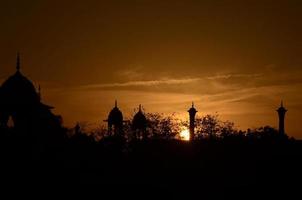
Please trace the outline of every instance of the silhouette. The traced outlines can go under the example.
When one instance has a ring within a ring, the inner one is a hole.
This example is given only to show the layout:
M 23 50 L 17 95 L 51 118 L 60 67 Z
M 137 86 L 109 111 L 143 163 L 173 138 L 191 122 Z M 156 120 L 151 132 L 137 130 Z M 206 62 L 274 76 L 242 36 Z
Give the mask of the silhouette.
M 194 108 L 194 104 L 192 101 L 192 107 L 188 110 L 189 114 L 189 119 L 190 117 L 189 122 L 190 120 L 189 124 L 190 138 L 192 140 L 194 140 L 195 136 L 194 132 L 195 126 L 195 116 L 198 111 Z
M 80 135 L 81 133 L 81 127 L 79 123 L 76 123 L 76 126 L 74 128 L 74 135 Z
M 278 110 L 279 118 L 279 131 L 269 126 L 258 127 L 247 131 L 238 130 L 232 122 L 220 120 L 218 115 L 212 115 L 196 116 L 197 110 L 193 103 L 189 111 L 189 121 L 177 120 L 174 115 L 167 115 L 156 113 L 145 113 L 140 105 L 131 122 L 124 120 L 123 115 L 115 100 L 115 106 L 110 112 L 107 119 L 108 129 L 102 128 L 99 134 L 87 129 L 85 125 L 77 123 L 69 131 L 73 133 L 67 138 L 68 131 L 62 126 L 62 119 L 51 112 L 53 107 L 42 104 L 41 86 L 37 90 L 30 81 L 21 73 L 20 62 L 19 54 L 17 58 L 16 73 L 7 79 L 0 88 L 0 157 L 5 169 L 0 171 L 2 180 L 5 184 L 10 181 L 33 180 L 37 184 L 55 182 L 61 184 L 69 185 L 76 184 L 97 184 L 102 185 L 101 189 L 111 188 L 115 194 L 121 187 L 129 192 L 152 188 L 152 194 L 160 189 L 169 193 L 168 197 L 174 194 L 179 195 L 183 193 L 185 198 L 189 195 L 225 195 L 224 193 L 238 194 L 242 191 L 252 194 L 256 191 L 264 191 L 271 195 L 279 191 L 291 191 L 295 182 L 302 180 L 299 176 L 302 165 L 302 141 L 287 137 L 284 128 L 284 121 L 286 110 L 281 101 L 281 106 Z M 182 126 L 189 127 L 191 142 L 183 142 L 176 137 Z M 129 134 L 134 140 L 126 138 Z M 283 183 L 287 184 L 288 190 L 286 188 Z
M 115 105 L 113 109 L 110 112 L 107 120 L 104 120 L 104 122 L 108 122 L 108 133 L 111 137 L 111 135 L 119 136 L 119 137 L 123 136 L 123 123 L 127 121 L 124 121 L 123 119 L 123 115 L 119 108 L 118 108 L 117 104 L 117 100 L 115 100 Z
M 13 123 L 15 128 L 24 130 L 31 127 L 27 127 L 35 123 L 39 124 L 40 121 L 47 121 L 53 125 L 59 125 L 59 121 L 58 116 L 53 115 L 50 110 L 54 107 L 46 105 L 41 102 L 41 90 L 39 85 L 38 93 L 32 83 L 21 73 L 20 68 L 20 57 L 18 53 L 17 58 L 16 73 L 10 77 L 2 84 L 1 89 L 1 108 L 0 106 L 1 119 L 0 123 L 2 127 L 6 128 L 9 117 L 12 117 Z
M 132 128 L 134 135 L 134 137 L 135 139 L 140 138 L 146 139 L 147 138 L 147 134 L 146 130 L 147 126 L 147 120 L 145 116 L 142 111 L 141 105 L 139 105 L 139 109 L 138 112 L 134 115 L 132 123 Z
M 62 125 L 62 117 L 55 115 L 50 111 L 54 108 L 41 102 L 41 87 L 37 91 L 32 82 L 21 73 L 21 68 L 20 55 L 17 53 L 16 72 L 3 83 L 0 88 L 0 128 L 4 133 L 12 129 L 13 133 L 9 135 L 11 137 L 15 136 L 15 139 L 23 143 L 28 143 L 34 146 L 35 152 L 38 154 L 45 150 L 46 146 L 54 146 L 64 140 L 64 135 Z
M 279 120 L 279 133 L 282 135 L 286 134 L 285 133 L 285 115 L 287 111 L 284 107 L 283 105 L 283 101 L 281 101 L 281 104 L 277 111 L 278 112 Z

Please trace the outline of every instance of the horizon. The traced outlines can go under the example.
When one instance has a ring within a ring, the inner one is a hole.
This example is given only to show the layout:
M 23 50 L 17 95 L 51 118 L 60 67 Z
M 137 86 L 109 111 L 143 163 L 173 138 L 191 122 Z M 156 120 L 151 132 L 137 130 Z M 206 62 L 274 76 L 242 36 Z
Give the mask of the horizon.
M 65 117 L 59 112 L 55 105 L 51 104 L 50 100 L 44 101 L 44 96 L 49 97 L 48 95 L 41 91 L 41 98 L 42 102 L 46 103 L 49 105 L 54 106 L 55 114 L 62 116 L 64 126 L 68 128 L 73 128 L 78 123 L 82 123 L 80 124 L 87 126 L 84 128 L 88 131 L 95 130 L 93 129 L 103 125 L 107 126 L 105 121 L 103 120 L 107 119 L 109 113 L 114 106 L 114 102 L 113 101 L 111 107 L 99 106 L 104 110 L 108 109 L 108 112 L 103 113 L 103 119 L 102 116 L 93 121 L 91 117 L 89 122 L 89 119 L 81 118 L 84 120 L 78 120 L 74 118 L 71 121 L 70 118 L 65 121 Z M 278 130 L 278 124 L 279 120 L 277 116 L 277 109 L 281 106 L 283 100 L 282 99 L 278 107 L 277 106 L 275 110 L 275 115 L 276 120 L 275 120 L 274 124 L 265 124 L 260 118 L 258 125 L 255 123 L 250 123 L 255 125 L 250 126 L 248 125 L 244 127 L 241 126 L 234 121 L 231 120 L 222 115 L 218 111 L 210 113 L 202 112 L 202 113 L 198 110 L 198 106 L 194 101 L 194 104 L 198 111 L 196 117 L 199 118 L 208 114 L 213 115 L 218 115 L 220 120 L 234 122 L 235 128 L 239 130 L 245 131 L 248 129 L 252 129 L 262 127 L 267 125 L 272 127 Z M 147 108 L 147 112 L 144 105 L 142 105 L 142 108 L 145 113 L 157 113 L 162 114 L 165 116 L 169 116 L 174 115 L 175 119 L 179 119 L 183 121 L 188 121 L 189 119 L 188 111 L 187 111 L 190 106 L 185 105 L 188 107 L 182 111 L 175 112 L 170 110 L 171 108 L 168 107 L 169 112 L 160 112 L 155 109 L 151 111 Z M 136 112 L 138 111 L 138 106 L 131 107 L 129 104 L 121 103 L 116 99 L 118 107 L 120 108 L 124 116 L 124 120 L 131 120 Z M 288 135 L 297 139 L 301 139 L 302 136 L 295 136 L 290 133 L 286 132 Z M 41 84 L 34 84 L 36 82 L 30 79 L 34 85 L 37 92 L 38 92 L 38 88 Z M 120 105 L 124 106 L 131 110 L 131 111 L 126 112 L 122 109 Z M 288 130 L 287 123 L 287 115 L 285 118 L 285 129 Z M 83 86 L 80 90 L 88 89 L 92 86 Z M 61 88 L 52 88 L 56 91 L 63 89 Z M 26 76 L 22 71 L 21 67 L 20 72 Z M 152 82 L 151 85 L 158 84 L 153 82 Z M 4 81 L 1 80 L 1 86 Z M 135 105 L 135 101 L 131 103 Z M 186 102 L 190 101 L 188 98 Z M 68 89 L 74 89 L 73 87 Z M 76 112 L 72 115 L 77 114 Z M 208 77 L 207 79 L 212 79 Z M 180 81 L 181 83 L 184 81 Z M 192 103 L 192 101 L 188 103 Z M 22 67 L 22 61 L 21 64 Z M 181 132 L 178 133 L 181 134 Z M 168 80 L 163 80 L 166 81 Z M 78 89 L 80 88 L 75 88 Z M 136 104 L 139 105 L 141 104 Z
M 75 1 L 57 1 L 5 2 L 0 9 L 0 20 L 3 25 L 0 37 L 2 43 L 0 65 L 0 84 L 15 72 L 16 50 L 21 52 L 21 72 L 32 81 L 36 88 L 41 85 L 43 102 L 55 107 L 54 112 L 62 116 L 66 126 L 73 128 L 77 121 L 95 124 L 101 124 L 113 107 L 116 98 L 125 118 L 130 118 L 136 108 L 142 104 L 146 112 L 170 114 L 174 113 L 188 121 L 188 110 L 193 100 L 198 111 L 197 116 L 218 113 L 222 119 L 234 122 L 236 127 L 243 130 L 266 125 L 278 128 L 278 116 L 276 111 L 282 99 L 288 111 L 285 120 L 285 129 L 287 134 L 298 139 L 302 139 L 300 128 L 300 116 L 302 112 L 301 94 L 302 84 L 301 56 L 302 48 L 300 37 L 302 29 L 299 25 L 302 17 L 301 2 L 293 1 L 266 1 L 231 2 L 223 1 L 214 3 L 210 1 L 196 2 L 173 1 L 111 2 L 89 1 L 85 4 Z

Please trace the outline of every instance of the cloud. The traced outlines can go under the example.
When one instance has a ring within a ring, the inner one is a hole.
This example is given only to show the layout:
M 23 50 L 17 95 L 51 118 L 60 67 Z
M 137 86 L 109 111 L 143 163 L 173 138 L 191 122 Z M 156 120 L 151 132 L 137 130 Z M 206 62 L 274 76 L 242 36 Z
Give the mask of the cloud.
M 288 116 L 288 130 L 292 135 L 297 134 L 293 127 L 299 123 L 298 121 L 301 111 L 301 96 L 299 92 L 302 85 L 299 78 L 300 73 L 282 73 L 272 72 L 264 74 L 224 74 L 219 76 L 176 78 L 166 78 L 160 77 L 156 80 L 115 82 L 111 83 L 74 86 L 61 92 L 52 90 L 44 93 L 49 95 L 43 98 L 52 105 L 56 105 L 58 113 L 63 114 L 65 120 L 68 125 L 72 125 L 78 120 L 99 123 L 106 118 L 114 103 L 114 99 L 118 99 L 120 106 L 126 117 L 131 115 L 138 104 L 143 104 L 147 112 L 159 112 L 167 114 L 175 113 L 184 119 L 188 118 L 187 110 L 193 100 L 196 105 L 200 116 L 207 113 L 213 113 L 217 111 L 221 116 L 224 119 L 233 121 L 243 129 L 254 126 L 259 126 L 265 124 L 276 125 L 276 114 L 275 110 L 279 105 L 281 99 L 285 100 L 287 106 L 290 111 Z M 291 81 L 289 85 L 287 80 Z
M 198 78 L 186 78 L 184 79 L 164 79 L 156 80 L 138 81 L 132 81 L 117 83 L 96 84 L 93 84 L 80 86 L 80 89 L 93 89 L 104 88 L 121 87 L 140 86 L 147 86 L 166 85 L 170 85 L 185 84 L 197 82 L 202 79 Z
M 264 75 L 262 74 L 258 73 L 260 74 L 224 74 L 213 76 L 206 77 L 206 79 L 211 80 L 225 79 L 236 78 L 247 78 L 260 77 Z
M 139 65 L 133 65 L 131 66 L 129 67 L 131 68 L 124 69 L 117 72 L 118 76 L 122 78 L 125 78 L 127 80 L 131 80 L 140 78 L 146 75 L 144 74 L 142 69 L 144 68 L 143 66 Z
M 119 82 L 111 83 L 95 84 L 85 85 L 79 86 L 79 89 L 95 89 L 114 88 L 118 88 L 133 87 L 138 86 L 136 87 L 143 86 L 148 87 L 148 86 L 169 85 L 176 85 L 187 84 L 196 83 L 202 81 L 209 81 L 224 80 L 234 78 L 247 78 L 260 77 L 264 75 L 260 74 L 221 74 L 223 75 L 219 75 L 206 77 L 200 78 L 202 77 L 191 77 L 178 79 L 172 78 L 163 78 L 156 80 L 141 80 L 133 81 Z

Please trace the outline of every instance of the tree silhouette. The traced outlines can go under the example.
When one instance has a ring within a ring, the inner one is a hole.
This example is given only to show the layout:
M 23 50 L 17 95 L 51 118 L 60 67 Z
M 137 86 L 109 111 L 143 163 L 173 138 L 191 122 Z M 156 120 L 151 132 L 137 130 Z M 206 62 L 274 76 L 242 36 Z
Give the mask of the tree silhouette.
M 195 123 L 196 128 L 195 129 L 195 134 L 197 139 L 203 139 L 208 138 L 210 139 L 227 137 L 231 135 L 233 135 L 237 133 L 237 131 L 233 122 L 220 120 L 219 115 L 217 114 L 213 115 L 207 114 L 207 115 L 199 117 L 196 118 Z
M 180 132 L 180 128 L 177 119 L 176 119 L 174 114 L 166 116 L 164 114 L 156 113 L 147 113 L 146 116 L 148 122 L 147 129 L 147 130 L 149 137 L 159 139 L 173 139 Z

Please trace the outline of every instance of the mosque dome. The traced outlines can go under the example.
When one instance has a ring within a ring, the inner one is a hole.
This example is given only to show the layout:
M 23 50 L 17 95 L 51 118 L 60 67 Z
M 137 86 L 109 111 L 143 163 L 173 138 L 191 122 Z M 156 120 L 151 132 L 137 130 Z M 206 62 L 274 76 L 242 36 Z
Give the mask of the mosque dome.
M 1 96 L 2 100 L 5 104 L 16 105 L 20 105 L 18 104 L 24 105 L 35 104 L 40 101 L 39 100 L 39 96 L 34 86 L 31 81 L 21 74 L 20 69 L 19 58 L 18 56 L 17 65 L 17 69 L 16 73 L 11 76 L 2 84 L 1 89 Z
M 111 124 L 115 125 L 122 124 L 123 120 L 123 116 L 122 113 L 117 106 L 117 102 L 115 102 L 115 106 L 110 112 L 108 118 L 108 123 Z
M 141 129 L 146 127 L 147 121 L 147 120 L 141 109 L 141 104 L 139 107 L 139 110 L 135 115 L 132 122 L 132 125 L 134 129 Z

